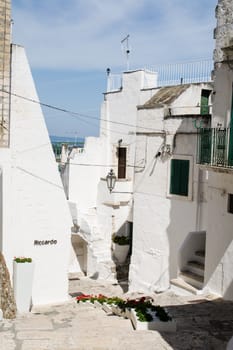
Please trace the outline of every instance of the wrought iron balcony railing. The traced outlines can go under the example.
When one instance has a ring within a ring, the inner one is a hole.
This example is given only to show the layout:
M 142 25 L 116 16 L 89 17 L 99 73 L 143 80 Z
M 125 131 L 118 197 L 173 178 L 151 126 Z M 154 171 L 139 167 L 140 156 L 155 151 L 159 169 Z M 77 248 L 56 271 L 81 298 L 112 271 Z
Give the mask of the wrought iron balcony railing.
M 197 152 L 197 164 L 205 164 L 217 167 L 233 168 L 233 128 L 202 128 L 204 129 L 199 129 L 197 147 L 198 147 Z

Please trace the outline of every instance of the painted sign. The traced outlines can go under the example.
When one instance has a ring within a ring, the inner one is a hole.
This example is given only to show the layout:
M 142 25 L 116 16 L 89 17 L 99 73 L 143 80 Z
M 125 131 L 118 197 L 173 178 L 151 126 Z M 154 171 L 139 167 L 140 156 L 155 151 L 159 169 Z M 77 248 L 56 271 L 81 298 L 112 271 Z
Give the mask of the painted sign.
M 35 246 L 48 245 L 55 245 L 57 244 L 57 240 L 34 240 L 34 244 Z

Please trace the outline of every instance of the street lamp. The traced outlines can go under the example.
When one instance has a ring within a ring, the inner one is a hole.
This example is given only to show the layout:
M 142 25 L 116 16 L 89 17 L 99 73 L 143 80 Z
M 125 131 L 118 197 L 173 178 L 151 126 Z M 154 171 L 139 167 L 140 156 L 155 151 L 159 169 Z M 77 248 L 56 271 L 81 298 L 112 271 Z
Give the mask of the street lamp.
M 107 186 L 110 192 L 111 193 L 115 186 L 116 179 L 116 175 L 114 173 L 113 169 L 110 169 L 110 171 L 107 176 L 106 178 L 107 184 Z

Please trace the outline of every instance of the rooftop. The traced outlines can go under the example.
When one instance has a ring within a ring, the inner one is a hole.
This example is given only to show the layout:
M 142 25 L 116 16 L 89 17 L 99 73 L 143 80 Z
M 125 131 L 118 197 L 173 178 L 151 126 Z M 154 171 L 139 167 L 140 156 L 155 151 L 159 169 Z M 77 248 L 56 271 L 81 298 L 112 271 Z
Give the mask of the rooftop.
M 170 104 L 178 97 L 188 88 L 192 85 L 190 84 L 184 84 L 186 85 L 169 86 L 160 88 L 157 93 L 154 94 L 144 105 L 138 106 L 138 109 L 149 109 L 161 107 L 166 104 Z

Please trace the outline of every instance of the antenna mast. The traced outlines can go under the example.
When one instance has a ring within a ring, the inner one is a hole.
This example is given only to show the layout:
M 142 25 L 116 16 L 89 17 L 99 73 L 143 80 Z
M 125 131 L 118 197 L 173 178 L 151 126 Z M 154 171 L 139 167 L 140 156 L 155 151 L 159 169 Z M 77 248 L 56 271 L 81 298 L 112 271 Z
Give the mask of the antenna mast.
M 125 38 L 121 40 L 122 50 L 125 52 L 126 56 L 127 72 L 129 69 L 129 56 L 130 52 L 129 43 L 129 39 L 130 35 L 128 34 Z

